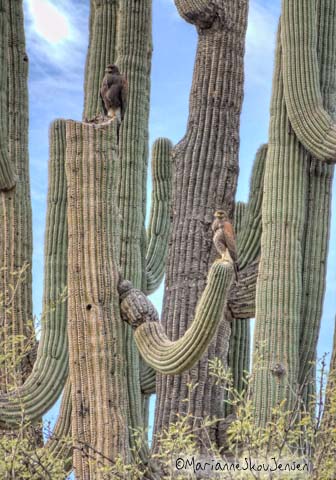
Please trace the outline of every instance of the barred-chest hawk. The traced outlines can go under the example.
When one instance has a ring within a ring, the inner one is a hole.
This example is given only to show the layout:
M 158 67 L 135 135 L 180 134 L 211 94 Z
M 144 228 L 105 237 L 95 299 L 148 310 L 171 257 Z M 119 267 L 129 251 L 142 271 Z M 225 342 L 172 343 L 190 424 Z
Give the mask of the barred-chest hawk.
M 212 229 L 214 233 L 213 241 L 215 246 L 217 250 L 221 255 L 223 260 L 231 262 L 233 266 L 236 280 L 238 281 L 238 269 L 236 243 L 234 228 L 229 220 L 227 213 L 223 210 L 219 210 L 214 213 L 215 219 L 212 224 Z

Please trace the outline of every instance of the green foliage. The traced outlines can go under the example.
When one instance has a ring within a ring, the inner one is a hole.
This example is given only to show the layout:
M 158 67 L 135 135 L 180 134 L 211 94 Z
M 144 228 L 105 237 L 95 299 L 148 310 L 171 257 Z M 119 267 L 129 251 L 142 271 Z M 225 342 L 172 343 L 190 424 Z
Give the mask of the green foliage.
M 193 390 L 197 385 L 188 384 L 188 396 L 185 400 L 188 406 L 186 416 L 178 415 L 175 421 L 158 435 L 156 441 L 158 448 L 156 453 L 151 457 L 151 462 L 160 466 L 160 473 L 158 478 L 183 480 L 187 479 L 208 478 L 196 469 L 204 466 L 207 461 L 210 466 L 221 465 L 222 471 L 218 473 L 211 472 L 212 478 L 227 479 L 296 479 L 331 480 L 336 476 L 335 459 L 335 451 L 336 431 L 334 423 L 330 425 L 323 421 L 325 387 L 327 376 L 325 357 L 320 362 L 318 393 L 311 400 L 309 411 L 305 411 L 305 403 L 298 392 L 294 409 L 289 410 L 284 399 L 272 409 L 271 421 L 264 427 L 256 426 L 254 409 L 251 397 L 252 376 L 246 372 L 245 388 L 242 392 L 235 389 L 232 373 L 224 368 L 222 362 L 217 358 L 210 362 L 209 369 L 214 381 L 226 391 L 226 402 L 230 404 L 233 414 L 225 420 L 212 418 L 198 419 L 191 414 L 190 402 Z M 135 480 L 143 478 L 144 470 L 139 457 L 139 462 L 130 466 L 122 466 L 118 462 L 113 468 L 113 475 L 105 478 L 123 478 L 127 471 L 127 477 Z M 206 436 L 207 430 L 222 421 L 227 421 L 227 442 L 220 451 Z M 335 416 L 336 410 L 336 389 L 334 388 L 329 398 L 328 410 L 330 417 Z M 206 448 L 200 453 L 198 440 L 201 431 L 204 436 Z M 255 468 L 242 471 L 233 471 L 232 466 L 238 464 L 242 467 L 249 465 Z M 191 468 L 179 471 L 175 469 L 178 462 Z M 139 448 L 143 437 L 139 433 L 138 442 Z M 262 357 L 257 364 L 262 366 Z M 329 374 L 329 382 L 334 372 Z

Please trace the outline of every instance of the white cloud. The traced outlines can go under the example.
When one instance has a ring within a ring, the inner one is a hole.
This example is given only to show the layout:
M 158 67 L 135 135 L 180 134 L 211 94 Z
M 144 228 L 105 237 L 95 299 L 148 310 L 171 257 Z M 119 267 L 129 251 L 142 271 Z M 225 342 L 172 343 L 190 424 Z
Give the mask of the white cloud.
M 67 39 L 70 34 L 70 27 L 69 20 L 65 14 L 58 8 L 47 0 L 28 0 L 28 5 L 31 16 L 33 20 L 33 24 L 36 32 L 42 37 L 50 43 L 55 44 Z

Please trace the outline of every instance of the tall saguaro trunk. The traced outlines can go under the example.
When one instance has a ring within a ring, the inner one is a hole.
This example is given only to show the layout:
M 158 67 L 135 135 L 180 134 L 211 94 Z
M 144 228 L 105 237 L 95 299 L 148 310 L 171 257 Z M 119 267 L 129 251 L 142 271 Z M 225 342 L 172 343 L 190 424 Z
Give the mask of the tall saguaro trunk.
M 70 375 L 72 383 L 72 434 L 75 447 L 73 459 L 76 478 L 104 478 L 98 469 L 120 456 L 126 463 L 131 459 L 128 444 L 128 426 L 126 420 L 127 399 L 125 353 L 123 337 L 123 325 L 119 311 L 119 299 L 117 288 L 119 278 L 118 263 L 120 244 L 120 234 L 119 217 L 115 194 L 118 178 L 116 174 L 118 162 L 115 125 L 108 127 L 97 127 L 68 121 L 66 127 L 66 168 L 68 181 L 69 269 L 69 329 Z
M 228 1 L 200 2 L 184 0 L 176 0 L 176 5 L 182 17 L 196 26 L 198 33 L 198 44 L 190 99 L 189 116 L 186 135 L 174 149 L 175 170 L 173 194 L 173 223 L 166 277 L 163 313 L 163 325 L 169 339 L 176 340 L 182 336 L 193 319 L 197 302 L 205 286 L 207 272 L 215 257 L 211 239 L 211 226 L 215 209 L 224 208 L 232 217 L 238 170 L 239 124 L 243 95 L 243 59 L 248 5 L 248 1 Z M 223 311 L 223 320 L 218 329 L 216 337 L 200 362 L 187 373 L 173 376 L 158 376 L 155 418 L 155 433 L 159 432 L 187 410 L 193 415 L 202 418 L 206 416 L 221 417 L 223 413 L 222 393 L 208 374 L 208 360 L 219 356 L 226 365 L 231 325 L 224 318 Z M 191 393 L 189 406 L 184 400 L 188 397 L 188 385 L 191 381 L 198 386 Z M 217 441 L 219 432 L 215 429 L 210 432 L 211 440 Z
M 261 256 L 257 286 L 256 306 L 255 353 L 260 357 L 254 370 L 252 391 L 257 423 L 264 425 L 271 417 L 271 409 L 279 402 L 287 398 L 288 408 L 293 408 L 298 391 L 303 397 L 305 406 L 309 408 L 309 394 L 314 391 L 315 374 L 312 362 L 316 361 L 316 350 L 325 286 L 326 262 L 329 233 L 331 184 L 336 153 L 336 132 L 334 121 L 333 101 L 335 94 L 335 31 L 336 7 L 333 0 L 310 1 L 299 1 L 283 0 L 283 9 L 277 43 L 276 60 L 271 108 L 270 139 L 266 164 L 262 213 L 263 229 L 261 245 Z M 283 372 L 279 377 L 274 373 L 279 363 Z
M 28 88 L 27 84 L 28 66 L 23 25 L 22 0 L 6 1 L 2 0 L 0 17 L 2 27 L 0 45 L 4 64 L 1 64 L 1 121 L 5 128 L 1 133 L 1 155 L 6 154 L 9 168 L 17 173 L 16 187 L 8 191 L 1 191 L 3 156 L 0 159 L 0 290 L 2 298 L 0 308 L 0 338 L 3 343 L 10 335 L 31 337 L 33 331 L 30 326 L 32 319 L 32 278 L 31 274 L 32 252 L 32 223 L 29 176 L 28 141 Z M 5 367 L 0 371 L 0 390 L 5 391 L 14 383 L 10 370 Z M 19 385 L 29 373 L 32 366 L 28 356 L 18 368 L 16 381 Z M 25 340 L 18 348 L 23 352 L 25 348 Z M 17 352 L 15 348 L 12 352 L 14 363 Z M 19 272 L 22 272 L 21 281 L 17 282 Z M 12 288 L 17 285 L 14 296 Z

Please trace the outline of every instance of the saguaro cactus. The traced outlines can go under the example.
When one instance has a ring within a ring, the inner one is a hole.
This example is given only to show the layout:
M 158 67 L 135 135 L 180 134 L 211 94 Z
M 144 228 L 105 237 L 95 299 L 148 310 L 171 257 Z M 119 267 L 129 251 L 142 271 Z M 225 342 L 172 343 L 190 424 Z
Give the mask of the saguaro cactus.
M 296 1 L 284 0 L 278 37 L 271 109 L 270 139 L 266 165 L 262 214 L 262 229 L 261 256 L 257 286 L 255 347 L 259 352 L 258 368 L 254 373 L 253 395 L 257 422 L 263 424 L 270 418 L 272 406 L 282 399 L 287 398 L 289 409 L 293 405 L 295 393 L 310 377 L 311 361 L 315 361 L 317 336 L 319 328 L 324 290 L 326 256 L 328 240 L 330 205 L 330 189 L 333 167 L 327 163 L 335 161 L 335 128 L 331 115 L 331 100 L 335 92 L 335 56 L 334 52 L 336 7 L 333 1 Z M 281 362 L 286 372 L 280 379 L 272 374 L 272 366 Z
M 256 155 L 251 176 L 249 197 L 247 204 L 236 202 L 234 220 L 237 239 L 238 262 L 240 267 L 239 282 L 234 284 L 229 292 L 226 317 L 231 319 L 231 333 L 228 357 L 228 366 L 232 372 L 234 389 L 240 392 L 246 388 L 244 378 L 249 370 L 250 358 L 250 320 L 255 314 L 255 296 L 260 250 L 261 229 L 262 225 L 261 210 L 263 195 L 264 174 L 267 151 L 267 145 L 262 145 Z M 230 404 L 225 404 L 225 411 L 228 415 L 232 410 Z
M 50 128 L 50 148 L 49 179 L 47 209 L 47 219 L 45 239 L 45 260 L 43 306 L 43 312 L 41 320 L 42 331 L 36 358 L 32 372 L 21 386 L 13 393 L 0 396 L 0 423 L 13 428 L 21 422 L 23 409 L 27 418 L 32 421 L 39 419 L 56 401 L 62 391 L 68 372 L 67 304 L 66 298 L 67 274 L 67 252 L 68 242 L 67 219 L 67 189 L 64 160 L 65 156 L 65 125 L 60 121 L 55 121 Z
M 31 263 L 32 259 L 32 236 L 28 154 L 28 91 L 27 87 L 28 59 L 25 48 L 25 43 L 23 23 L 22 1 L 1 1 L 0 26 L 0 51 L 2 56 L 0 80 L 1 84 L 0 105 L 1 124 L 0 143 L 0 226 L 0 291 L 3 296 L 3 303 L 0 314 L 1 322 L 1 341 L 8 335 L 22 335 L 22 343 L 18 348 L 24 352 L 26 342 L 24 336 L 30 338 L 33 332 L 30 327 L 32 319 Z M 29 373 L 32 366 L 32 360 L 28 355 L 19 366 L 17 373 L 17 381 L 19 385 Z M 0 388 L 4 393 L 13 382 L 5 366 L 0 373 Z M 15 295 L 12 299 L 12 288 L 16 283 L 17 273 L 24 270 L 24 281 L 20 281 L 17 287 Z M 13 178 L 14 170 L 19 175 L 14 183 Z M 15 188 L 8 191 L 2 191 L 13 187 L 15 183 Z
M 115 125 L 97 128 L 93 126 L 68 121 L 66 125 L 66 163 L 69 198 L 68 218 L 69 224 L 69 323 L 70 375 L 72 387 L 72 433 L 75 446 L 73 462 L 77 478 L 99 478 L 99 466 L 106 464 L 106 458 L 113 462 L 119 454 L 127 463 L 130 459 L 128 439 L 127 410 L 126 365 L 123 324 L 120 318 L 117 287 L 119 279 L 118 266 L 120 243 L 120 227 L 115 194 L 118 177 L 112 173 L 117 170 L 117 151 Z M 87 449 L 88 456 L 83 455 L 81 447 Z M 89 461 L 93 456 L 97 463 Z
M 0 145 L 0 189 L 5 191 L 13 188 L 16 182 L 15 171 L 15 166 L 9 157 L 8 144 L 8 101 L 7 94 L 9 86 L 8 83 L 8 63 L 9 45 L 8 41 L 9 37 L 9 4 L 7 0 L 1 0 L 0 5 L 0 62 L 1 66 L 0 79 L 0 120 L 1 124 Z
M 176 5 L 182 17 L 194 24 L 198 32 L 198 43 L 190 101 L 189 117 L 186 135 L 174 149 L 175 162 L 173 227 L 167 267 L 162 323 L 167 337 L 174 341 L 184 334 L 194 316 L 197 302 L 205 286 L 207 272 L 215 256 L 211 241 L 211 227 L 214 211 L 219 208 L 225 208 L 233 217 L 234 201 L 238 171 L 239 121 L 242 100 L 244 43 L 247 19 L 247 1 L 220 0 L 211 2 L 186 0 L 176 0 Z M 175 419 L 177 414 L 183 414 L 187 409 L 199 419 L 206 416 L 223 417 L 222 391 L 208 375 L 208 359 L 220 356 L 226 364 L 230 329 L 229 323 L 225 320 L 223 311 L 223 318 L 214 340 L 201 361 L 186 374 L 175 376 L 158 376 L 155 421 L 155 432 L 159 432 Z M 192 391 L 190 405 L 186 405 L 185 399 L 188 395 L 188 386 L 191 381 L 198 386 Z M 210 433 L 211 439 L 216 442 L 219 436 L 215 427 Z

